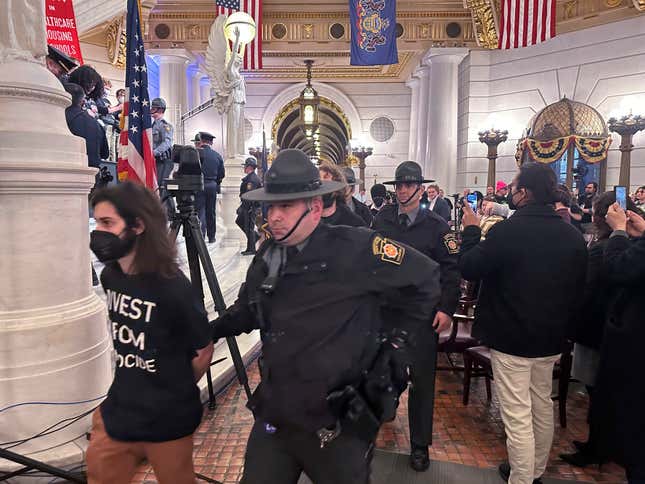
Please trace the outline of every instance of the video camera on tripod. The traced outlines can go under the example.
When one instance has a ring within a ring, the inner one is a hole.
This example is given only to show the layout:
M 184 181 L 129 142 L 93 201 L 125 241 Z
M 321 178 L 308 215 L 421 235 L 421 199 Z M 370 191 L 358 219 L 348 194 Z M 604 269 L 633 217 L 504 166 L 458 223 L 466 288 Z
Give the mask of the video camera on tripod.
M 198 150 L 192 146 L 174 145 L 172 149 L 172 163 L 180 165 L 172 178 L 167 178 L 161 182 L 163 186 L 172 196 L 176 197 L 188 194 L 189 195 L 204 190 L 204 180 Z

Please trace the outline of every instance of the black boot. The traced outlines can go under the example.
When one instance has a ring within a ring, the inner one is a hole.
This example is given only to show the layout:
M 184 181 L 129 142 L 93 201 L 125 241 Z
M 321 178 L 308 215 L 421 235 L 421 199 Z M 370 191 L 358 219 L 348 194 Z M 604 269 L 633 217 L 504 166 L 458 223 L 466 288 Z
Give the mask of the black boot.
M 502 478 L 507 483 L 510 476 L 511 470 L 510 464 L 507 462 L 503 462 L 505 463 L 500 464 L 498 468 L 499 473 Z M 533 484 L 542 484 L 542 482 L 540 478 L 533 480 Z
M 429 467 L 430 462 L 429 459 L 428 446 L 413 446 L 412 451 L 410 455 L 410 467 L 417 472 L 421 472 L 426 471 Z
M 559 454 L 559 457 L 565 462 L 573 466 L 577 467 L 584 468 L 590 465 L 596 465 L 601 466 L 603 462 L 598 458 L 592 454 L 584 450 L 580 450 L 574 453 L 568 454 Z

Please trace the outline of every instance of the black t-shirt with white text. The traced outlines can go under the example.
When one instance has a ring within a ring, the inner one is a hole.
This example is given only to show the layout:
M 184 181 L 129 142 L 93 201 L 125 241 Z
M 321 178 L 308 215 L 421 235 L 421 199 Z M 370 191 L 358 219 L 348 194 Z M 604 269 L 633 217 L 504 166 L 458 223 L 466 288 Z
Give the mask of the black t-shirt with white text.
M 191 362 L 197 351 L 212 342 L 211 333 L 203 303 L 194 292 L 187 278 L 181 272 L 171 278 L 149 275 L 125 275 L 117 264 L 106 265 L 101 275 L 101 282 L 107 297 L 110 330 L 116 354 L 116 373 L 106 399 L 100 407 L 108 436 L 118 440 L 159 442 L 177 439 L 193 433 L 200 423 L 202 412 L 199 390 L 195 382 Z

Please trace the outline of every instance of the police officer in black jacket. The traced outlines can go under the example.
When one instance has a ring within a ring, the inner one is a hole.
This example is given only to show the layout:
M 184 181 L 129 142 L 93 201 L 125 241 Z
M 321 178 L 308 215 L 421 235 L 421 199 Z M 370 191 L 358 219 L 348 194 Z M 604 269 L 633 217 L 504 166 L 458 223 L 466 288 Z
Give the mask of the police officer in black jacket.
M 401 389 L 400 372 L 390 375 L 389 367 L 404 368 L 405 342 L 413 339 L 415 330 L 427 322 L 438 299 L 439 271 L 437 264 L 414 249 L 383 237 L 368 229 L 321 224 L 322 195 L 344 188 L 341 182 L 321 181 L 319 173 L 306 154 L 300 150 L 286 149 L 279 153 L 266 175 L 264 188 L 243 194 L 243 200 L 268 203 L 268 225 L 273 237 L 263 243 L 252 262 L 236 302 L 214 324 L 214 338 L 260 329 L 263 346 L 261 381 L 249 405 L 256 419 L 247 446 L 242 484 L 295 484 L 303 471 L 315 484 L 367 484 L 374 440 L 381 421 L 393 418 L 396 398 L 378 398 L 392 393 L 391 379 Z M 382 376 L 383 385 L 370 378 L 375 369 L 389 369 Z M 396 332 L 384 339 L 383 328 L 396 328 Z
M 349 188 L 346 190 L 345 201 L 346 206 L 353 212 L 364 220 L 366 226 L 370 227 L 372 223 L 373 217 L 369 207 L 354 197 L 355 189 L 357 182 L 353 169 L 349 167 L 345 167 L 343 170 Z
M 202 233 L 204 236 L 208 235 L 208 243 L 214 243 L 216 239 L 216 211 L 217 195 L 220 191 L 220 186 L 225 174 L 224 162 L 220 154 L 211 148 L 215 136 L 207 132 L 198 132 L 200 149 L 199 148 L 200 158 L 204 180 L 204 188 L 203 197 L 199 196 L 196 203 L 200 219 Z
M 256 242 L 255 221 L 256 215 L 259 209 L 259 203 L 243 200 L 241 200 L 241 204 L 237 211 L 236 223 L 244 232 L 247 239 L 246 249 L 242 253 L 242 255 L 253 255 L 256 253 L 255 246 Z M 262 186 L 262 182 L 256 172 L 257 164 L 256 157 L 250 156 L 245 160 L 244 167 L 245 177 L 242 179 L 240 189 L 240 198 L 247 192 L 258 189 Z
M 435 313 L 426 321 L 417 337 L 417 343 L 412 354 L 411 377 L 412 385 L 410 390 L 408 408 L 411 445 L 410 466 L 417 471 L 425 471 L 429 465 L 428 447 L 432 442 L 434 395 L 438 334 L 449 328 L 458 302 L 460 291 L 459 287 L 461 278 L 458 267 L 458 258 L 459 248 L 455 235 L 451 233 L 445 220 L 433 212 L 420 209 L 420 199 L 423 192 L 422 184 L 433 181 L 423 179 L 420 165 L 412 161 L 405 161 L 398 166 L 395 173 L 395 180 L 383 183 L 394 185 L 399 203 L 384 206 L 374 218 L 373 229 L 388 237 L 411 246 L 428 256 L 440 264 L 441 280 L 441 297 Z

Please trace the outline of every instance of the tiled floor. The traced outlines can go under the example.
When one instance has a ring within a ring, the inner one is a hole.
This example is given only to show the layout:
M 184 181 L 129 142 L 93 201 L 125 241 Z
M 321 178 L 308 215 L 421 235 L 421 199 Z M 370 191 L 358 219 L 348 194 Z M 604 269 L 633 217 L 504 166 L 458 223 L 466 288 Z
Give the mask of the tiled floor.
M 493 401 L 487 404 L 483 380 L 475 380 L 471 390 L 470 404 L 464 408 L 462 401 L 462 389 L 461 376 L 441 371 L 438 375 L 435 409 L 434 441 L 430 451 L 431 459 L 487 468 L 493 468 L 506 458 L 502 423 L 493 388 Z M 197 472 L 225 483 L 236 483 L 241 476 L 245 445 L 252 422 L 251 414 L 245 407 L 245 397 L 242 388 L 235 382 L 217 398 L 217 410 L 205 413 L 203 421 L 195 436 L 195 462 Z M 621 468 L 612 464 L 603 466 L 601 473 L 597 468 L 579 469 L 568 465 L 558 459 L 558 453 L 572 451 L 570 444 L 572 439 L 585 440 L 587 429 L 585 420 L 587 397 L 575 389 L 568 400 L 568 425 L 565 430 L 556 425 L 555 439 L 547 472 L 548 476 L 584 482 L 609 483 L 625 483 L 624 474 Z M 409 450 L 407 418 L 407 402 L 404 396 L 397 418 L 381 430 L 377 444 L 378 448 L 404 453 Z M 134 482 L 155 483 L 154 474 L 148 466 L 142 466 Z M 249 378 L 252 388 L 258 383 L 259 376 L 254 362 L 249 369 Z

